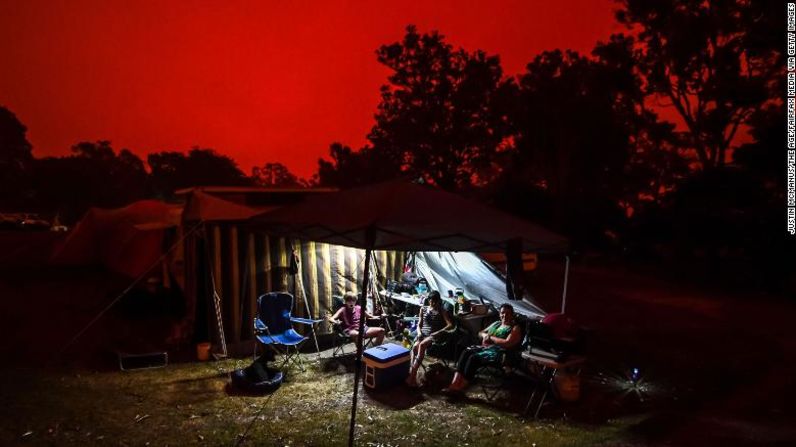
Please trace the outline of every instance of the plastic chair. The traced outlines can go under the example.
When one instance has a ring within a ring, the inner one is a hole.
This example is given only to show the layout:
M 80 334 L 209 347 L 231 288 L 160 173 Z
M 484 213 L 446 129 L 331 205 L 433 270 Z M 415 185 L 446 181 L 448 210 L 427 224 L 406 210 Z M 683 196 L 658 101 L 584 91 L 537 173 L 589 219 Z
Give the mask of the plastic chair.
M 291 313 L 293 306 L 293 296 L 286 292 L 271 292 L 258 297 L 258 315 L 254 320 L 254 329 L 256 340 L 260 343 L 269 347 L 277 354 L 283 357 L 282 367 L 291 362 L 298 366 L 300 370 L 305 371 L 299 352 L 300 347 L 308 338 L 296 332 L 293 328 L 293 322 L 310 326 L 322 320 L 292 317 Z M 257 343 L 254 344 L 254 355 L 256 359 Z

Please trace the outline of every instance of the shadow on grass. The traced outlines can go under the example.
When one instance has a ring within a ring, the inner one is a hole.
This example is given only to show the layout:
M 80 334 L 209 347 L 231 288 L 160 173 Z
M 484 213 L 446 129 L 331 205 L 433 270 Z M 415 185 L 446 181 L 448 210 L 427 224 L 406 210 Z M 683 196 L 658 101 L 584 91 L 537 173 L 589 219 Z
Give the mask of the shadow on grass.
M 231 382 L 227 382 L 224 387 L 224 391 L 228 396 L 239 397 L 258 397 L 267 396 L 279 392 L 279 388 L 268 392 L 256 392 L 249 390 L 245 390 L 235 387 Z
M 426 399 L 420 391 L 409 387 L 403 384 L 402 384 L 383 390 L 372 390 L 366 387 L 365 392 L 372 402 L 376 403 L 383 408 L 394 410 L 406 410 L 426 401 Z
M 354 353 L 349 353 L 325 359 L 322 359 L 320 363 L 320 371 L 326 373 L 342 374 L 355 373 L 355 366 L 356 362 Z

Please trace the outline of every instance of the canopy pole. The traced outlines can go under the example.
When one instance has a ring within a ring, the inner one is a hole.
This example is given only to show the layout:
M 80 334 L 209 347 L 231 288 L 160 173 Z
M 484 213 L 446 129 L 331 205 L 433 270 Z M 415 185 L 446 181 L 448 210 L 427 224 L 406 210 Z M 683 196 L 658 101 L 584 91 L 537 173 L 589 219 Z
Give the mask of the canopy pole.
M 366 304 L 367 292 L 370 279 L 370 265 L 372 254 L 372 248 L 375 242 L 375 232 L 373 228 L 369 227 L 366 234 L 366 238 L 365 265 L 361 291 L 359 299 L 360 309 L 360 318 L 358 330 L 359 334 L 357 338 L 357 350 L 355 364 L 355 370 L 354 391 L 350 421 L 348 446 L 353 447 L 354 443 L 355 422 L 357 409 L 359 383 L 361 375 L 362 364 L 363 342 L 365 337 L 364 330 L 366 315 Z
M 565 313 L 566 305 L 567 291 L 568 283 L 568 279 L 570 264 L 570 259 L 569 255 L 566 255 L 565 258 L 566 259 L 564 276 L 563 289 L 561 309 L 561 314 Z

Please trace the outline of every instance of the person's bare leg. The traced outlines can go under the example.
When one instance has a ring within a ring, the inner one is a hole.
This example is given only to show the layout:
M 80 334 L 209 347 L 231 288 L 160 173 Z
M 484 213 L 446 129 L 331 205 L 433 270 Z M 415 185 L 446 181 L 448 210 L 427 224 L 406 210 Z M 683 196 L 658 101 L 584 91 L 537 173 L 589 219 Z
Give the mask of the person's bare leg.
M 418 354 L 414 364 L 415 378 L 416 381 L 416 375 L 417 371 L 422 363 L 424 359 L 426 351 L 432 342 L 433 341 L 429 338 L 423 340 L 420 344 L 418 348 Z
M 377 345 L 379 345 L 383 344 L 386 333 L 386 329 L 379 327 L 381 328 L 377 328 L 378 333 L 377 334 Z
M 382 345 L 385 333 L 384 328 L 368 328 L 365 334 L 366 339 L 372 338 L 376 338 L 376 345 Z
M 417 372 L 423 360 L 427 348 L 431 342 L 431 338 L 427 338 L 413 345 L 413 353 L 415 353 L 410 364 L 410 371 L 406 381 L 409 386 L 417 386 Z
M 350 330 L 349 333 L 349 337 L 356 346 L 359 334 L 359 333 L 357 330 Z
M 410 365 L 413 365 L 416 357 L 419 346 L 419 342 L 415 342 L 412 346 L 410 352 Z

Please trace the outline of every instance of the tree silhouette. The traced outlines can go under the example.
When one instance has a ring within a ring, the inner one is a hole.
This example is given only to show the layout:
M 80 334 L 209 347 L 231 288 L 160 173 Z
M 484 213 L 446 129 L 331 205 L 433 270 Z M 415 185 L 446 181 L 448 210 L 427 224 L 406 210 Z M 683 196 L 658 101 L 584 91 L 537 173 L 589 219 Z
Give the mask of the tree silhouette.
M 675 186 L 688 175 L 688 163 L 681 139 L 675 133 L 673 124 L 660 120 L 657 112 L 648 105 L 643 87 L 644 83 L 636 68 L 637 62 L 634 58 L 634 49 L 635 41 L 631 36 L 615 35 L 606 43 L 599 42 L 592 52 L 597 60 L 610 74 L 610 88 L 616 98 L 615 106 L 626 127 L 630 140 L 631 149 L 630 156 L 625 167 L 623 184 L 625 188 L 625 193 L 621 203 L 628 213 L 632 214 L 645 207 L 659 205 L 663 195 L 674 190 Z
M 254 167 L 252 170 L 252 179 L 255 184 L 266 187 L 306 187 L 306 183 L 301 180 L 289 171 L 287 167 L 280 163 L 267 163 L 261 167 Z
M 28 193 L 28 177 L 30 173 L 30 166 L 33 159 L 31 146 L 26 137 L 27 128 L 18 120 L 15 114 L 5 107 L 0 106 L 0 207 L 9 208 L 21 206 L 27 197 Z
M 461 49 L 455 50 L 439 33 L 419 34 L 414 26 L 408 26 L 403 41 L 380 47 L 377 51 L 378 60 L 392 71 L 388 78 L 389 84 L 381 87 L 381 99 L 376 116 L 376 124 L 368 136 L 374 156 L 381 163 L 391 164 L 393 172 L 402 171 L 412 175 L 424 177 L 427 181 L 447 189 L 462 188 L 487 181 L 495 174 L 494 157 L 509 131 L 506 100 L 510 95 L 512 84 L 503 80 L 499 59 L 479 51 L 469 53 Z
M 330 160 L 318 159 L 318 171 L 314 179 L 317 184 L 324 186 L 332 186 L 342 188 L 348 188 L 377 182 L 401 175 L 400 165 L 390 160 L 385 152 L 376 150 L 370 146 L 366 146 L 355 152 L 351 148 L 340 143 L 334 143 L 330 145 Z
M 644 82 L 644 90 L 655 100 L 674 107 L 687 129 L 683 136 L 683 143 L 696 154 L 695 161 L 700 168 L 707 169 L 724 166 L 728 160 L 727 154 L 740 127 L 774 95 L 775 87 L 772 83 L 784 66 L 776 39 L 784 34 L 784 21 L 778 19 L 776 2 L 677 0 L 648 1 L 644 0 L 621 0 L 621 7 L 616 16 L 619 21 L 628 26 L 637 37 L 634 52 L 637 70 Z
M 785 184 L 785 171 L 783 167 L 786 153 L 782 148 L 782 139 L 786 132 L 786 119 L 784 106 L 774 105 L 755 112 L 748 122 L 750 126 L 750 133 L 755 141 L 743 144 L 734 153 L 734 161 L 748 170 L 754 175 L 770 190 L 772 199 L 780 200 L 780 204 L 784 198 Z
M 618 202 L 625 194 L 624 172 L 631 153 L 630 114 L 624 110 L 629 107 L 621 94 L 624 87 L 617 84 L 618 74 L 605 65 L 574 53 L 557 51 L 544 52 L 528 64 L 526 72 L 520 77 L 514 139 L 515 148 L 505 169 L 503 183 L 498 193 L 504 205 L 526 216 L 540 218 L 535 212 L 540 210 L 548 214 L 554 227 L 568 232 L 577 239 L 599 240 L 607 228 L 615 227 L 622 218 Z
M 48 157 L 34 160 L 33 184 L 37 206 L 43 210 L 59 213 L 66 223 L 77 219 L 91 206 L 108 207 L 120 207 L 145 197 L 147 193 L 147 175 L 142 161 L 135 155 L 125 149 L 116 154 L 108 140 L 95 142 L 81 142 L 72 147 L 73 155 L 62 157 Z
M 252 180 L 246 176 L 232 159 L 227 156 L 219 154 L 212 149 L 194 147 L 187 154 L 180 152 L 162 152 L 150 154 L 147 159 L 151 171 L 150 176 L 154 192 L 157 197 L 170 197 L 177 189 L 195 186 L 248 186 L 252 184 Z

